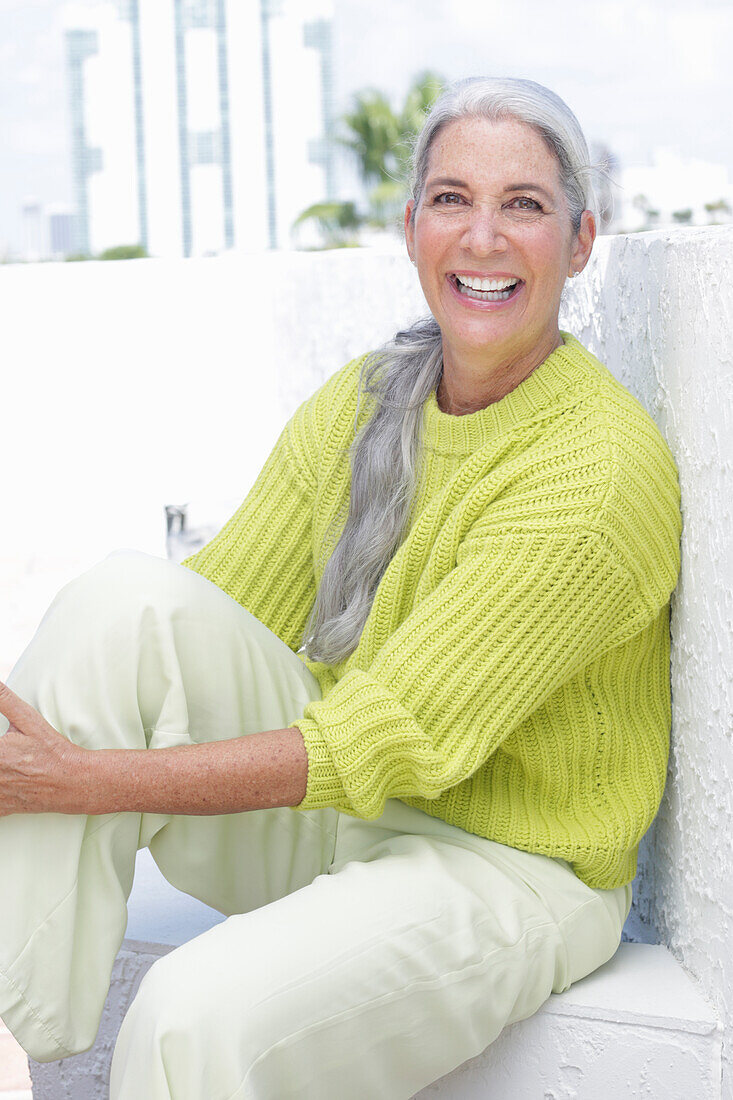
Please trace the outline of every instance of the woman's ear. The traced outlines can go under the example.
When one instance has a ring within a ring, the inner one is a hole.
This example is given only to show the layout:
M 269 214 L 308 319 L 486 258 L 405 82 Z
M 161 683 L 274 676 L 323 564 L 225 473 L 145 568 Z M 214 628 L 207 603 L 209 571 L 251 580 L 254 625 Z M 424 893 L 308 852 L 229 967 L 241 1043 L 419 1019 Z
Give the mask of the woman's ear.
M 404 219 L 405 240 L 409 257 L 414 263 L 414 229 L 412 221 L 412 212 L 414 208 L 414 199 L 409 199 L 406 205 Z
M 581 225 L 578 231 L 571 257 L 571 265 L 574 271 L 578 273 L 585 267 L 590 257 L 596 234 L 596 224 L 594 216 L 590 210 L 583 210 L 581 217 Z

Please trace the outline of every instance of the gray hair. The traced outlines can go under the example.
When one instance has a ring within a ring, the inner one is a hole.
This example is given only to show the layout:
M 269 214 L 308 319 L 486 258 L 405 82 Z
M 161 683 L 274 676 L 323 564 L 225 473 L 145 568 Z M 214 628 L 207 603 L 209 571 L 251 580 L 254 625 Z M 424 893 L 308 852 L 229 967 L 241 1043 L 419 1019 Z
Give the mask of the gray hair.
M 442 337 L 437 321 L 431 316 L 401 331 L 366 357 L 360 369 L 355 426 L 356 431 L 362 394 L 374 397 L 375 410 L 350 445 L 351 479 L 349 510 L 341 535 L 324 567 L 313 607 L 304 629 L 302 650 L 308 658 L 334 665 L 346 660 L 357 646 L 381 578 L 407 532 L 416 484 L 424 403 L 439 384 L 443 372 Z M 470 116 L 493 120 L 513 117 L 531 126 L 542 136 L 559 163 L 560 177 L 574 233 L 579 231 L 583 209 L 598 213 L 588 148 L 577 119 L 560 97 L 542 85 L 529 80 L 508 78 L 470 78 L 451 85 L 436 99 L 412 148 L 410 186 L 416 209 L 425 186 L 430 149 L 438 134 L 451 122 Z
M 437 99 L 414 143 L 411 160 L 412 170 L 410 184 L 415 206 L 412 213 L 413 218 L 426 181 L 430 148 L 440 132 L 450 123 L 466 117 L 483 118 L 494 121 L 513 117 L 530 126 L 542 137 L 559 164 L 560 180 L 568 205 L 571 223 L 575 234 L 580 230 L 582 210 L 588 209 L 598 218 L 598 200 L 592 178 L 601 170 L 591 163 L 587 143 L 577 118 L 560 97 L 549 89 L 531 80 L 508 78 L 469 78 L 454 84 Z

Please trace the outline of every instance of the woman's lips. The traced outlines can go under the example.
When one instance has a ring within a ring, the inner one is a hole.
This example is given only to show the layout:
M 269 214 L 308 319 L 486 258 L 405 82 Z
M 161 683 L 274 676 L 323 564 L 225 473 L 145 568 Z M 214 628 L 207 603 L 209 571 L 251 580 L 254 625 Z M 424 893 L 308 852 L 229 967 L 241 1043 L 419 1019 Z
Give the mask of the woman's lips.
M 503 300 L 494 301 L 482 300 L 467 296 L 461 293 L 456 284 L 456 275 L 446 276 L 451 292 L 464 306 L 482 311 L 491 311 L 503 309 L 513 304 L 521 293 L 526 284 L 520 279 L 509 297 Z

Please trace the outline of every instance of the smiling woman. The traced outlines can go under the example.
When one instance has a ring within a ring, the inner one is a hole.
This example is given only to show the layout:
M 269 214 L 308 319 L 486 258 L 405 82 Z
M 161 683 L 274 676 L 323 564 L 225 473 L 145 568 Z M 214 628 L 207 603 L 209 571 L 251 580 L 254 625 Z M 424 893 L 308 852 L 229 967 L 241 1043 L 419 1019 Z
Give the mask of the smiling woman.
M 404 233 L 431 315 L 338 370 L 292 415 L 242 506 L 212 541 L 180 566 L 136 553 L 112 555 L 60 591 L 0 694 L 0 712 L 10 720 L 0 750 L 0 1015 L 35 1059 L 52 1060 L 87 1048 L 95 1036 L 125 920 L 137 848 L 146 844 L 169 881 L 227 914 L 229 919 L 154 963 L 123 1022 L 112 1061 L 111 1100 L 342 1100 L 405 1100 L 490 1044 L 507 1024 L 534 1014 L 547 998 L 603 965 L 616 951 L 631 902 L 639 843 L 657 813 L 666 777 L 670 725 L 669 601 L 679 573 L 680 499 L 675 463 L 655 423 L 609 371 L 557 321 L 562 287 L 588 261 L 596 229 L 586 144 L 573 114 L 554 93 L 529 81 L 476 79 L 448 89 L 433 106 L 416 144 Z
M 566 278 L 580 272 L 588 260 L 595 236 L 595 218 L 589 209 L 582 210 L 579 228 L 575 229 L 561 177 L 558 158 L 535 128 L 514 118 L 468 117 L 449 122 L 430 145 L 425 183 L 418 198 L 409 200 L 404 218 L 408 251 L 416 264 L 423 292 L 442 335 L 443 371 L 438 391 L 439 406 L 446 412 L 470 412 L 500 399 L 521 382 L 562 343 L 558 325 L 559 302 Z

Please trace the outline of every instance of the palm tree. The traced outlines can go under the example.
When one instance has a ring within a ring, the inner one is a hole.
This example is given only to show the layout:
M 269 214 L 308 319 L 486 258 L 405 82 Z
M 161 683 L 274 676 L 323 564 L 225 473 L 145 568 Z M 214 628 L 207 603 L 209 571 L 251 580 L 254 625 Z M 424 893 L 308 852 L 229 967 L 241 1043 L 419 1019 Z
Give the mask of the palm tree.
M 648 197 L 644 194 L 637 194 L 632 201 L 632 205 L 641 212 L 644 219 L 642 230 L 650 229 L 658 220 L 660 216 L 660 211 L 654 208 Z
M 349 247 L 358 244 L 355 232 L 362 223 L 353 202 L 323 202 L 311 205 L 298 216 L 292 225 L 295 228 L 310 220 L 314 220 L 323 234 L 326 248 Z
M 425 71 L 416 77 L 408 91 L 400 118 L 400 129 L 403 136 L 395 151 L 399 161 L 402 178 L 406 179 L 409 166 L 409 161 L 415 139 L 422 129 L 425 117 L 444 88 L 444 80 L 432 71 Z
M 704 203 L 704 208 L 710 219 L 710 224 L 716 225 L 722 223 L 717 220 L 717 215 L 721 214 L 723 221 L 729 220 L 733 210 L 726 199 L 722 198 L 716 201 Z
M 297 226 L 314 218 L 326 235 L 325 248 L 354 241 L 344 239 L 345 233 L 366 226 L 377 228 L 398 227 L 408 195 L 408 166 L 414 142 L 424 123 L 425 116 L 444 86 L 443 78 L 430 71 L 424 71 L 412 80 L 401 111 L 395 112 L 384 94 L 373 88 L 363 90 L 355 94 L 352 107 L 340 120 L 346 131 L 335 138 L 338 143 L 351 151 L 357 160 L 362 181 L 368 188 L 368 211 L 358 213 L 353 202 L 341 203 L 335 202 L 315 204 L 300 214 L 293 226 Z
M 336 137 L 338 143 L 352 150 L 358 160 L 362 178 L 365 183 L 377 183 L 390 178 L 395 166 L 395 148 L 400 139 L 400 121 L 383 93 L 373 89 L 368 89 L 354 95 L 354 109 L 343 116 L 342 121 L 350 131 L 348 135 Z

